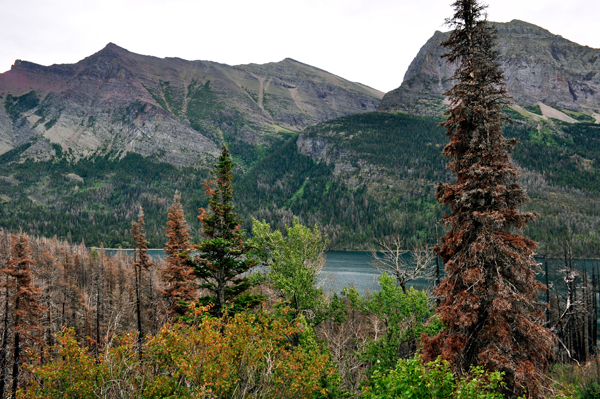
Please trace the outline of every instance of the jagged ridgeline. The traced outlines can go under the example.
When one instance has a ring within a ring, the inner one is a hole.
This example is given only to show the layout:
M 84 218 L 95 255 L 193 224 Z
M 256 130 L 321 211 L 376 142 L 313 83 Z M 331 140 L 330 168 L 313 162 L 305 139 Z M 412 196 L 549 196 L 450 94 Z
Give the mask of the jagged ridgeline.
M 384 93 L 288 58 L 279 62 L 233 66 L 209 61 L 189 61 L 178 58 L 160 58 L 136 54 L 109 42 L 104 49 L 74 64 L 44 66 L 17 59 L 10 70 L 0 76 L 0 154 L 30 142 L 31 148 L 22 154 L 22 159 L 47 160 L 53 156 L 52 143 L 61 145 L 70 161 L 94 155 L 112 153 L 121 156 L 131 152 L 179 166 L 195 166 L 209 162 L 218 155 L 218 148 L 225 140 L 230 144 L 232 153 L 240 165 L 248 168 L 274 148 L 306 126 L 344 115 L 376 110 Z

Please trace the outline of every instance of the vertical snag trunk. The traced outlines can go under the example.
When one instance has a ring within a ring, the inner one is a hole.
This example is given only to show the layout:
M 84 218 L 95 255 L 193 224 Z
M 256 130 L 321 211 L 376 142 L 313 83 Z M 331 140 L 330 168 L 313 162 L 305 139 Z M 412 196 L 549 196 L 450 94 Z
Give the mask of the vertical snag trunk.
M 550 295 L 549 277 L 548 258 L 546 254 L 545 257 L 545 263 L 544 261 L 545 267 L 545 273 L 546 295 L 546 301 L 547 305 L 546 314 L 546 320 L 548 325 L 550 325 L 551 310 Z
M 135 279 L 136 301 L 136 313 L 137 317 L 138 339 L 138 349 L 141 355 L 142 342 L 143 340 L 142 321 L 141 308 L 140 285 L 139 281 L 140 277 L 140 268 L 136 264 L 135 269 Z
M 100 285 L 99 281 L 97 285 L 96 302 L 96 336 L 95 351 L 95 355 L 98 356 L 99 355 L 100 335 Z
M 598 354 L 598 282 L 596 272 L 592 263 L 592 309 L 593 313 L 592 322 L 592 346 L 593 350 L 592 352 L 596 357 Z
M 134 238 L 134 263 L 133 263 L 135 278 L 135 285 L 136 307 L 138 334 L 138 352 L 141 358 L 142 350 L 142 344 L 144 339 L 142 327 L 143 323 L 142 318 L 142 306 L 141 302 L 142 296 L 141 290 L 142 276 L 142 271 L 148 271 L 152 263 L 150 257 L 145 253 L 148 251 L 145 231 L 144 228 L 144 215 L 142 207 L 140 207 L 137 221 L 131 221 L 132 227 L 131 232 Z
M 436 253 L 436 279 L 435 284 L 438 289 L 441 283 L 440 266 L 440 258 L 438 253 Z M 439 243 L 438 230 L 438 226 L 436 222 L 435 229 L 435 248 L 437 248 Z M 436 301 L 436 306 L 439 307 L 440 303 L 440 298 L 438 297 Z
M 20 351 L 20 335 L 18 331 L 15 331 L 14 336 L 13 360 L 12 381 L 12 397 L 15 398 L 19 383 L 19 373 Z
M 8 363 L 8 323 L 9 301 L 8 278 L 8 274 L 6 277 L 5 300 L 3 323 L 2 342 L 0 350 L 0 399 L 4 399 L 5 395 L 7 375 Z

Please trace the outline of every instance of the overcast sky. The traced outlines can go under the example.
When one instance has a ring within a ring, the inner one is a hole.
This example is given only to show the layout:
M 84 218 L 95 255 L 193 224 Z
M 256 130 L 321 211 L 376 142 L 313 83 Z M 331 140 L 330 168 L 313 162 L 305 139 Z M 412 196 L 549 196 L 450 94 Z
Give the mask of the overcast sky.
M 273 62 L 289 57 L 325 70 L 352 81 L 357 81 L 386 92 L 399 86 L 410 63 L 420 48 L 436 30 L 448 30 L 442 22 L 452 14 L 449 0 L 172 0 L 0 0 L 0 72 L 8 71 L 16 58 L 46 65 L 57 63 L 74 63 L 98 51 L 110 41 L 135 53 L 164 57 L 178 57 L 190 60 L 211 60 L 232 65 Z M 580 44 L 600 48 L 598 25 L 600 14 L 600 0 L 489 0 L 488 17 L 491 21 L 505 22 L 518 19 L 533 23 Z

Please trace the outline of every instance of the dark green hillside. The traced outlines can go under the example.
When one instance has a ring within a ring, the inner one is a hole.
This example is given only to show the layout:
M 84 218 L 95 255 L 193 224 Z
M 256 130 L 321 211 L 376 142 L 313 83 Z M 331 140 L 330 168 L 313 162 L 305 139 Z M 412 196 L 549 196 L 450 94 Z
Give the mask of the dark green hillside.
M 409 238 L 425 237 L 432 234 L 433 221 L 442 216 L 442 209 L 433 198 L 434 180 L 446 176 L 441 153 L 444 137 L 436 119 L 379 113 L 369 113 L 362 116 L 355 115 L 343 117 L 308 128 L 300 137 L 292 140 L 258 164 L 240 183 L 241 207 L 246 214 L 256 215 L 280 226 L 285 222 L 289 223 L 291 214 L 298 215 L 308 223 L 318 223 L 326 229 L 335 248 L 346 249 L 366 248 L 377 238 L 393 234 L 400 234 Z M 318 161 L 298 151 L 298 140 L 309 140 L 323 137 L 334 149 L 331 158 Z M 336 163 L 343 165 L 349 172 L 335 172 Z
M 13 231 L 22 230 L 29 233 L 48 237 L 57 236 L 62 239 L 71 239 L 76 242 L 83 240 L 90 245 L 99 245 L 103 242 L 106 247 L 129 246 L 132 241 L 130 235 L 131 222 L 137 215 L 139 205 L 143 205 L 146 215 L 148 239 L 151 247 L 163 247 L 165 240 L 163 230 L 166 223 L 167 210 L 177 189 L 185 193 L 186 217 L 194 222 L 198 207 L 206 205 L 202 183 L 208 178 L 207 170 L 178 169 L 169 164 L 155 162 L 136 154 L 129 154 L 121 160 L 113 159 L 109 156 L 81 160 L 75 164 L 70 164 L 61 156 L 60 151 L 53 161 L 14 163 L 22 147 L 0 156 L 0 226 Z M 191 225 L 197 228 L 197 222 Z
M 371 247 L 375 239 L 398 233 L 408 239 L 432 239 L 435 224 L 445 212 L 434 197 L 436 183 L 454 178 L 444 167 L 446 161 L 441 152 L 447 140 L 438 118 L 382 113 L 368 113 L 339 118 L 310 127 L 298 136 L 294 136 L 273 152 L 245 146 L 238 140 L 229 144 L 242 167 L 254 165 L 245 175 L 241 167 L 235 171 L 235 199 L 246 229 L 250 229 L 250 216 L 266 220 L 281 228 L 298 214 L 304 223 L 322 225 L 336 249 L 363 249 Z M 83 240 L 90 245 L 128 246 L 130 223 L 137 213 L 138 203 L 145 208 L 148 238 L 152 247 L 162 247 L 165 241 L 163 230 L 168 209 L 176 189 L 180 190 L 187 218 L 195 230 L 199 228 L 196 217 L 198 207 L 206 205 L 203 183 L 207 181 L 209 168 L 179 168 L 131 153 L 121 160 L 108 155 L 95 157 L 70 164 L 55 145 L 56 155 L 52 161 L 18 163 L 28 144 L 0 156 L 0 226 L 13 231 L 23 230 L 29 233 L 45 236 L 71 237 L 76 242 Z M 579 253 L 596 256 L 600 251 L 600 186 L 598 164 L 600 157 L 600 126 L 592 124 L 566 124 L 552 121 L 531 127 L 521 120 L 506 129 L 506 134 L 521 141 L 514 151 L 514 159 L 523 169 L 522 182 L 532 199 L 526 208 L 540 213 L 541 217 L 524 232 L 556 252 L 567 233 L 576 239 Z
M 433 227 L 445 211 L 433 199 L 436 182 L 453 179 L 445 169 L 445 159 L 440 153 L 447 140 L 437 118 L 412 116 L 403 114 L 369 113 L 343 117 L 307 128 L 302 134 L 259 163 L 240 183 L 244 213 L 256 215 L 276 224 L 289 223 L 291 214 L 299 215 L 308 223 L 317 222 L 326 228 L 336 248 L 365 248 L 375 239 L 391 234 L 400 234 L 409 239 L 432 237 Z M 551 121 L 538 127 L 519 122 L 506 128 L 506 135 L 521 140 L 514 153 L 514 161 L 523 168 L 522 183 L 532 199 L 525 209 L 540 213 L 538 220 L 530 225 L 525 233 L 542 242 L 541 250 L 557 250 L 567 233 L 577 240 L 579 253 L 591 255 L 600 252 L 600 209 L 598 161 L 600 157 L 600 126 L 591 124 L 572 125 Z

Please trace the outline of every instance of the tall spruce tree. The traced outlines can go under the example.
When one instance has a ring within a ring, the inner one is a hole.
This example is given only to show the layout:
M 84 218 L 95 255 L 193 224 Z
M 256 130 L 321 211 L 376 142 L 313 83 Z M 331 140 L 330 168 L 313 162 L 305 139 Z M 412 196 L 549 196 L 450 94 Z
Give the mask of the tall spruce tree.
M 518 234 L 536 215 L 529 213 L 521 213 L 516 209 L 529 199 L 517 181 L 517 168 L 512 164 L 510 155 L 516 141 L 506 139 L 502 133 L 502 107 L 508 103 L 503 74 L 496 62 L 499 53 L 494 49 L 495 32 L 485 19 L 484 7 L 476 0 L 458 0 L 453 3 L 455 14 L 446 21 L 453 29 L 449 39 L 442 44 L 450 51 L 443 56 L 458 65 L 452 79 L 457 83 L 446 93 L 452 103 L 444 123 L 450 142 L 442 151 L 449 159 L 448 168 L 456 174 L 456 182 L 437 185 L 437 197 L 440 202 L 449 206 L 452 212 L 442 220 L 450 228 L 437 249 L 445 264 L 447 276 L 435 293 L 442 298 L 437 311 L 446 328 L 434 338 L 423 337 L 425 360 L 433 360 L 440 355 L 451 363 L 456 373 L 468 372 L 470 365 L 484 365 L 487 369 L 505 371 L 505 394 L 509 397 L 525 394 L 529 397 L 543 397 L 543 378 L 555 337 L 541 324 L 545 318 L 537 295 L 544 286 L 535 280 L 536 263 L 534 259 L 535 242 Z
M 250 279 L 244 274 L 257 264 L 255 260 L 249 258 L 250 246 L 246 243 L 244 234 L 233 205 L 233 175 L 232 170 L 234 166 L 227 146 L 223 146 L 221 154 L 213 171 L 214 179 L 204 185 L 209 199 L 210 211 L 200 207 L 200 213 L 198 217 L 202 225 L 204 237 L 200 244 L 193 247 L 199 253 L 192 258 L 188 258 L 188 263 L 194 268 L 196 276 L 203 281 L 201 287 L 207 289 L 212 295 L 208 297 L 200 298 L 204 304 L 210 303 L 214 305 L 213 312 L 220 315 L 224 306 L 228 301 L 238 307 L 244 307 L 253 306 L 259 301 L 259 297 L 247 295 L 241 296 L 251 285 Z
M 12 303 L 13 315 L 13 335 L 14 341 L 12 349 L 13 354 L 12 377 L 12 397 L 16 396 L 19 385 L 22 358 L 25 353 L 25 349 L 35 343 L 43 345 L 40 335 L 42 330 L 39 324 L 39 320 L 45 308 L 39 304 L 39 299 L 42 294 L 42 290 L 32 284 L 33 271 L 31 267 L 35 263 L 30 257 L 32 252 L 29 246 L 28 238 L 24 233 L 17 236 L 13 235 L 11 240 L 13 244 L 11 258 L 5 268 L 0 271 L 7 277 L 3 286 L 8 292 L 12 292 L 10 299 Z M 4 396 L 4 382 L 3 380 L 0 394 Z
M 171 303 L 171 314 L 178 316 L 184 315 L 187 308 L 181 302 L 189 303 L 196 299 L 196 291 L 194 270 L 185 264 L 185 257 L 187 252 L 191 249 L 191 245 L 189 241 L 189 229 L 183 213 L 183 208 L 180 201 L 182 195 L 175 193 L 173 204 L 169 211 L 167 226 L 165 231 L 169 241 L 165 244 L 164 253 L 169 256 L 166 257 L 167 266 L 162 273 L 163 282 L 168 286 L 161 292 Z

